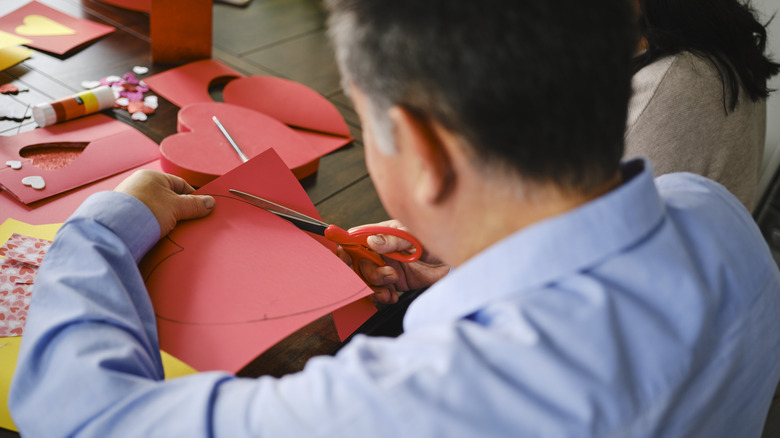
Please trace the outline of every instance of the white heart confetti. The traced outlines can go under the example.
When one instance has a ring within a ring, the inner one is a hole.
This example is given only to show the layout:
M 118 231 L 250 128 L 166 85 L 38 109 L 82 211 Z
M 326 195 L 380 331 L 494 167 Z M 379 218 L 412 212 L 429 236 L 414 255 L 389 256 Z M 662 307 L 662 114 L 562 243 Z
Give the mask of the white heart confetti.
M 45 183 L 44 179 L 40 176 L 28 176 L 22 179 L 23 184 L 31 187 L 37 190 L 41 190 L 45 187 Z
M 104 81 L 108 83 L 122 82 L 122 78 L 118 76 L 114 75 L 112 75 L 104 78 Z
M 21 168 L 23 166 L 22 165 L 21 161 L 12 160 L 10 161 L 6 161 L 6 163 L 5 164 L 13 169 L 17 170 Z
M 142 112 L 135 112 L 137 113 L 133 113 L 131 116 L 132 119 L 138 121 L 146 121 L 147 119 L 147 115 Z
M 149 95 L 144 98 L 144 105 L 145 105 L 153 109 L 157 109 L 158 105 L 158 97 L 154 95 Z
M 99 87 L 101 85 L 100 81 L 83 81 L 82 80 L 81 85 L 84 89 L 91 89 Z
M 125 107 L 129 105 L 129 99 L 125 97 L 121 97 L 115 100 L 117 105 Z
M 134 73 L 139 75 L 143 75 L 149 72 L 149 68 L 148 68 L 144 66 L 134 66 L 132 70 L 133 70 Z

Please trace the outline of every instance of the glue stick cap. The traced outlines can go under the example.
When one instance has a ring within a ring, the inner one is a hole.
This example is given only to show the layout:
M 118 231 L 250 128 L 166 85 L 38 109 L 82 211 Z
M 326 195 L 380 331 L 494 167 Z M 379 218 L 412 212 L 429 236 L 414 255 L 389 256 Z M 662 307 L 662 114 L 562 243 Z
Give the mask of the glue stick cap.
M 45 103 L 34 106 L 32 110 L 33 119 L 39 127 L 43 127 L 51 125 L 56 122 L 56 114 L 52 106 L 48 103 Z

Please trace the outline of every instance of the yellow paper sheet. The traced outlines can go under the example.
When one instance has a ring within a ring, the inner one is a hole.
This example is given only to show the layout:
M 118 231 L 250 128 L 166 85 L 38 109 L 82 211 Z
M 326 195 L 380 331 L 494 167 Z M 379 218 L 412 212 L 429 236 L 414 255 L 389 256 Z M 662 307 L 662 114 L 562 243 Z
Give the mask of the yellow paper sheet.
M 7 338 L 0 338 L 0 346 L 5 345 L 4 347 L 0 347 L 0 427 L 17 431 L 9 413 L 7 399 L 13 374 L 15 370 L 21 339 L 21 337 L 9 337 Z
M 0 71 L 4 70 L 17 64 L 29 58 L 33 53 L 33 51 L 22 47 L 16 47 L 12 46 L 0 50 Z
M 26 45 L 24 44 L 32 43 L 32 40 L 9 33 L 0 30 L 0 49 L 15 46 Z
M 13 219 L 8 219 L 0 225 L 0 247 L 15 233 L 27 236 L 48 240 L 53 240 L 56 233 L 63 224 L 32 225 Z
M 0 427 L 17 431 L 8 409 L 7 398 L 18 357 L 19 349 L 22 337 L 0 338 Z M 12 219 L 7 219 L 0 227 L 0 245 L 6 242 L 13 233 L 49 240 L 53 240 L 55 235 L 61 224 L 40 225 L 32 225 Z M 161 352 L 163 365 L 166 379 L 178 377 L 196 372 L 193 368 L 176 358 L 165 352 Z

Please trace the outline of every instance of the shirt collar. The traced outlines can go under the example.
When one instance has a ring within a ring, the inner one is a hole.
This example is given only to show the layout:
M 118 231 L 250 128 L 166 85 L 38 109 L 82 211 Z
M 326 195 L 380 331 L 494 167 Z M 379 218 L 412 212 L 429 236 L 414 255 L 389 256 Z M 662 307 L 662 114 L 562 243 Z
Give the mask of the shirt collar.
M 648 162 L 639 159 L 622 163 L 621 168 L 624 182 L 617 188 L 602 196 L 573 210 L 529 226 L 509 236 L 473 257 L 433 285 L 411 304 L 403 322 L 408 331 L 425 325 L 456 320 L 467 316 L 495 301 L 542 287 L 575 272 L 581 271 L 598 264 L 631 246 L 648 235 L 661 223 L 664 213 L 663 203 L 654 184 L 652 168 Z

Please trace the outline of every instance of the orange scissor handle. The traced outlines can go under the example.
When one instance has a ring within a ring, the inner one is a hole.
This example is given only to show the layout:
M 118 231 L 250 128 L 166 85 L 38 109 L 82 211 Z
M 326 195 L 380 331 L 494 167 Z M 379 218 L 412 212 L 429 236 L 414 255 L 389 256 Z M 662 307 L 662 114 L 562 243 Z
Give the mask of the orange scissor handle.
M 331 224 L 324 232 L 325 237 L 339 244 L 353 259 L 353 265 L 356 266 L 358 258 L 365 258 L 370 260 L 380 266 L 387 264 L 383 261 L 381 256 L 373 251 L 368 247 L 367 240 L 369 236 L 380 234 L 391 235 L 400 238 L 409 242 L 415 247 L 415 252 L 410 254 L 397 251 L 385 254 L 383 255 L 401 262 L 409 263 L 418 260 L 422 253 L 422 246 L 418 240 L 412 235 L 406 231 L 391 227 L 369 225 L 365 226 L 357 227 L 349 231 L 346 231 L 339 227 Z

